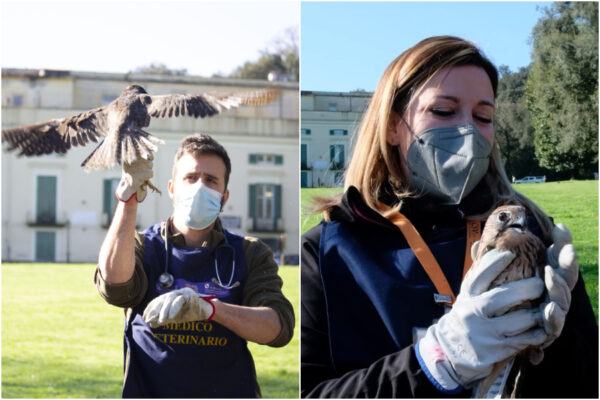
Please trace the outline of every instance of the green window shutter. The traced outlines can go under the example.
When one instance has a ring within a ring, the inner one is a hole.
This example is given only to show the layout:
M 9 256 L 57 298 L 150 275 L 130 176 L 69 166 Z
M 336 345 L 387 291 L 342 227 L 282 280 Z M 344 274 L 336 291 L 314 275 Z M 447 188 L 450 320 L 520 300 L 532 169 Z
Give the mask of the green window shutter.
M 274 156 L 275 162 L 275 164 L 278 165 L 282 165 L 283 163 L 283 156 L 281 155 L 276 155 Z
M 305 144 L 301 144 L 301 169 L 307 169 L 308 167 L 307 147 L 307 145 Z
M 249 163 L 252 164 L 256 164 L 257 162 L 257 154 L 249 154 Z
M 256 185 L 254 184 L 250 184 L 249 187 L 249 199 L 248 203 L 249 217 L 254 218 L 255 218 L 256 214 Z
M 273 185 L 274 187 L 274 205 L 275 209 L 274 212 L 275 216 L 275 220 L 276 220 L 281 217 L 281 210 L 282 194 L 282 190 L 281 185 Z
M 37 176 L 37 194 L 36 217 L 36 222 L 41 223 L 52 224 L 56 223 L 56 210 L 57 202 L 56 204 L 57 190 L 57 176 Z
M 37 231 L 35 234 L 35 246 L 36 250 L 35 259 L 38 262 L 56 262 L 56 236 L 55 232 Z
M 109 214 L 109 218 L 112 211 L 111 208 L 111 199 L 113 195 L 112 190 L 112 180 L 110 179 L 104 179 L 103 184 L 103 213 Z
M 333 163 L 335 160 L 335 147 L 334 145 L 330 145 L 330 163 Z

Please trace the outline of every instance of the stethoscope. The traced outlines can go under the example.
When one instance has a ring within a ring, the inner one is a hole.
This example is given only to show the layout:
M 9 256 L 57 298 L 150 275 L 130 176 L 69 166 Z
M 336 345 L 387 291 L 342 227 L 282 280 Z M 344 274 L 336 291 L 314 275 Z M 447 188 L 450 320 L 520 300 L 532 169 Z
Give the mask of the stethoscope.
M 236 253 L 235 248 L 231 246 L 228 242 L 226 234 L 224 234 L 224 241 L 215 248 L 215 261 L 214 261 L 216 277 L 213 277 L 211 281 L 216 285 L 224 289 L 229 290 L 241 285 L 239 281 L 232 283 L 235 273 L 235 265 Z M 232 271 L 228 282 L 225 286 L 220 278 L 218 259 L 218 251 L 224 249 L 225 249 L 231 252 L 232 258 Z M 170 289 L 174 283 L 174 276 L 168 272 L 169 258 L 170 252 L 168 246 L 168 221 L 167 219 L 165 235 L 165 271 L 158 277 L 158 286 L 164 290 Z

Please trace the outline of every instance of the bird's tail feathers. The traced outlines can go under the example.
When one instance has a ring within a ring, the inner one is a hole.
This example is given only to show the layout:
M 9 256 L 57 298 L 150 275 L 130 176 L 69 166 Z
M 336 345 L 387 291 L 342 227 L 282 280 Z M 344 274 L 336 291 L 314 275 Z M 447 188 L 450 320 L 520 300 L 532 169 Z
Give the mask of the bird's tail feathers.
M 112 168 L 118 164 L 121 165 L 123 162 L 132 163 L 140 158 L 151 159 L 152 153 L 158 150 L 157 145 L 164 144 L 164 141 L 140 129 L 129 129 L 120 133 L 118 143 L 113 143 L 105 139 L 83 162 L 82 165 L 86 171 Z

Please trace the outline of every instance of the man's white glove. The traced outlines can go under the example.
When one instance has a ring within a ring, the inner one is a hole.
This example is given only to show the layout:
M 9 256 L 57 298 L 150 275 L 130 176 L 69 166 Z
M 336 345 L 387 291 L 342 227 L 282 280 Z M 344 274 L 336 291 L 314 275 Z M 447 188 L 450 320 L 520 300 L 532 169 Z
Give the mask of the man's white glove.
M 215 296 L 206 296 L 200 295 L 192 289 L 187 287 L 182 289 L 174 290 L 159 296 L 152 300 L 146 307 L 143 314 L 143 319 L 153 328 L 167 324 L 195 321 L 209 321 L 213 317 L 215 310 L 214 305 L 210 300 Z
M 440 390 L 447 393 L 456 393 L 478 380 L 490 374 L 494 364 L 513 356 L 527 347 L 542 344 L 548 337 L 541 325 L 541 313 L 537 307 L 506 311 L 524 302 L 534 300 L 542 295 L 545 283 L 539 278 L 535 277 L 507 283 L 489 290 L 490 284 L 515 257 L 513 253 L 491 250 L 483 256 L 480 262 L 469 270 L 462 283 L 460 291 L 451 310 L 436 323 L 429 327 L 424 337 L 416 345 L 416 355 L 423 370 L 431 382 Z
M 547 339 L 543 344 L 543 348 L 547 347 L 561 334 L 564 324 L 566 315 L 569 309 L 571 300 L 571 291 L 577 282 L 579 270 L 575 248 L 573 247 L 571 234 L 563 224 L 557 224 L 552 231 L 553 243 L 547 250 L 547 265 L 545 267 L 544 280 L 547 292 L 544 302 L 540 306 L 543 316 L 543 325 L 548 335 Z
M 150 154 L 148 159 L 139 158 L 139 159 L 130 164 L 125 162 L 123 163 L 122 172 L 122 177 L 116 190 L 116 195 L 119 200 L 123 202 L 128 202 L 135 195 L 137 202 L 142 202 L 145 198 L 147 194 L 147 186 L 149 182 L 149 179 L 153 177 L 153 156 Z

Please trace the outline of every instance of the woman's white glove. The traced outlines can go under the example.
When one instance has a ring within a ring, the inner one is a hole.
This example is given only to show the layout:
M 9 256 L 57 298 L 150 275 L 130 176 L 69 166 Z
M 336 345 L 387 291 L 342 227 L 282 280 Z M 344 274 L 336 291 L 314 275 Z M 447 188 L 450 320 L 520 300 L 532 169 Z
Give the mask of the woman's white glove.
M 494 364 L 511 357 L 527 347 L 543 344 L 548 336 L 542 327 L 540 308 L 526 308 L 508 312 L 513 307 L 540 297 L 544 290 L 544 282 L 539 278 L 535 277 L 507 283 L 489 290 L 490 284 L 515 257 L 513 253 L 491 250 L 483 256 L 480 262 L 469 270 L 462 283 L 460 292 L 451 310 L 436 323 L 429 327 L 424 337 L 416 345 L 416 355 L 423 370 L 431 382 L 440 390 L 447 393 L 455 393 L 490 374 Z
M 174 290 L 159 296 L 152 300 L 146 307 L 143 314 L 143 319 L 153 328 L 172 323 L 180 323 L 194 321 L 209 321 L 213 317 L 215 310 L 214 305 L 210 300 L 215 296 L 204 296 L 199 294 L 192 289 L 187 287 L 182 289 Z
M 123 202 L 127 202 L 135 196 L 137 201 L 141 202 L 146 198 L 149 179 L 153 177 L 153 156 L 150 154 L 148 159 L 139 158 L 139 159 L 130 164 L 125 162 L 123 163 L 122 172 L 122 177 L 116 189 L 116 195 L 119 200 Z
M 568 229 L 562 224 L 557 224 L 552 231 L 553 243 L 547 250 L 547 261 L 548 265 L 545 266 L 544 280 L 547 292 L 546 297 L 540 307 L 543 314 L 543 325 L 549 338 L 543 343 L 543 348 L 547 347 L 561 334 L 567 313 L 569 309 L 571 300 L 571 291 L 577 282 L 579 270 L 577 258 L 575 249 L 572 244 L 572 238 Z

